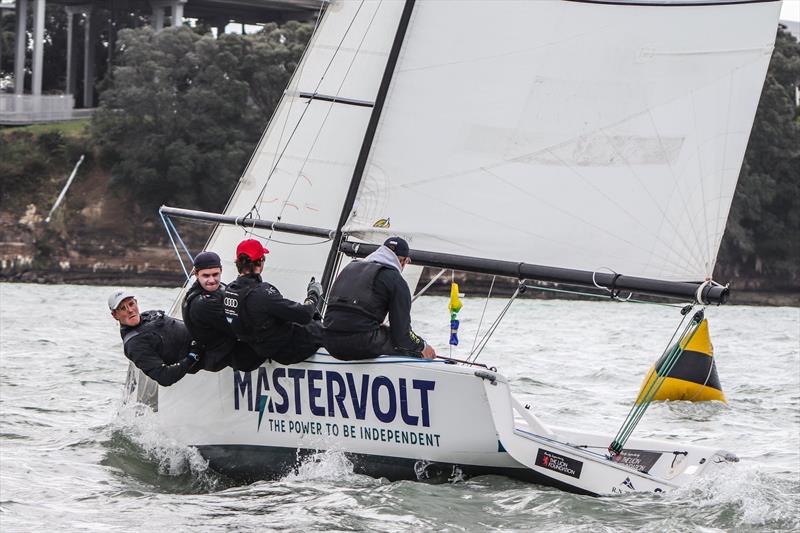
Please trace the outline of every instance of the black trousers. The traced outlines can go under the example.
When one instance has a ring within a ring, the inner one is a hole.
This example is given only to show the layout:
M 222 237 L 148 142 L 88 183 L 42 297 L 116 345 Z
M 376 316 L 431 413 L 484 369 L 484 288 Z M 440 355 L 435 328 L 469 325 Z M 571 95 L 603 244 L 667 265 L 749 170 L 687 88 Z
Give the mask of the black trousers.
M 377 329 L 364 332 L 339 332 L 324 330 L 323 337 L 323 344 L 330 354 L 334 357 L 341 360 L 360 360 L 372 358 L 382 355 L 410 355 L 396 350 L 392 342 L 388 326 L 381 326 Z
M 196 369 L 200 369 L 212 372 L 218 372 L 229 366 L 235 370 L 248 371 L 258 368 L 267 358 L 260 355 L 251 347 L 243 342 L 239 342 L 233 339 L 222 339 L 212 346 L 205 346 L 201 353 L 200 365 L 196 365 Z
M 292 325 L 291 337 L 288 342 L 277 348 L 266 345 L 264 353 L 267 358 L 284 365 L 289 365 L 303 361 L 315 354 L 318 349 L 323 345 L 322 338 L 322 334 L 323 330 L 321 322 L 317 320 L 313 320 L 308 324 L 302 325 L 294 323 Z
M 250 346 L 242 342 L 236 342 L 236 346 L 230 355 L 230 365 L 234 370 L 245 371 L 251 371 L 261 366 L 266 360 L 266 356 L 261 355 Z

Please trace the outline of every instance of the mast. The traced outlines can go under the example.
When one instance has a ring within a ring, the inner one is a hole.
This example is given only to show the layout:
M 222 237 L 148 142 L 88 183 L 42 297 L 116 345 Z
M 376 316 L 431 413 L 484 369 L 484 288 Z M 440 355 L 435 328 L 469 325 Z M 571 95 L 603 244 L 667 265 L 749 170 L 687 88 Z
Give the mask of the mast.
M 326 291 L 330 284 L 339 251 L 339 242 L 342 237 L 342 228 L 350 215 L 363 175 L 383 107 L 414 6 L 416 0 L 406 0 L 385 69 L 355 167 L 351 181 L 332 240 L 332 245 L 327 258 L 321 282 Z

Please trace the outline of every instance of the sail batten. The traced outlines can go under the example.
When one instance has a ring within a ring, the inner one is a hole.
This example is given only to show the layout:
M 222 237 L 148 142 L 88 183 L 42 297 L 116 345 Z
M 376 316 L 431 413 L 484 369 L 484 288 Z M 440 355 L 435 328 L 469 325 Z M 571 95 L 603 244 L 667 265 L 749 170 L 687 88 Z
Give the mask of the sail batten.
M 374 107 L 375 103 L 370 101 L 358 100 L 337 96 L 315 93 L 298 92 L 296 93 L 289 93 L 289 95 L 311 100 L 314 99 L 329 102 L 366 107 Z

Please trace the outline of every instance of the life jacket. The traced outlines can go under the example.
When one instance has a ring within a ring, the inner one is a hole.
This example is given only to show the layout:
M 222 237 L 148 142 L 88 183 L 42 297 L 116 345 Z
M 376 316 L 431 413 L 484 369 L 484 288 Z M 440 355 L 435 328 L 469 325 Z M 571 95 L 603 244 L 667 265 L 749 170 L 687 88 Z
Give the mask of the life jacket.
M 264 341 L 264 327 L 256 328 L 246 310 L 246 300 L 249 294 L 262 283 L 255 277 L 246 275 L 240 277 L 225 287 L 223 302 L 225 316 L 238 341 L 250 344 L 258 344 Z
M 195 298 L 201 295 L 204 291 L 198 282 L 195 282 L 185 296 L 181 305 L 181 312 L 183 321 L 187 328 L 192 334 L 193 338 L 195 335 L 196 329 L 191 321 L 190 312 L 189 312 L 191 304 Z
M 213 344 L 219 334 L 218 331 L 197 326 L 192 322 L 190 310 L 192 305 L 197 298 L 205 298 L 217 300 L 221 306 L 224 300 L 226 285 L 220 283 L 220 289 L 211 293 L 204 290 L 199 283 L 195 282 L 185 296 L 181 306 L 181 310 L 183 321 L 195 341 L 202 345 L 208 345 Z
M 141 312 L 139 325 L 132 328 L 124 328 L 123 333 L 123 347 L 126 348 L 129 341 L 140 334 L 150 332 L 156 333 L 161 339 L 159 356 L 167 363 L 175 363 L 184 356 L 190 342 L 190 336 L 184 324 L 180 321 L 168 316 L 160 310 Z
M 374 289 L 375 280 L 378 274 L 383 268 L 392 268 L 380 263 L 364 261 L 353 261 L 342 270 L 332 287 L 328 302 L 328 310 L 334 310 L 338 309 L 357 312 L 364 315 L 380 324 L 382 324 L 389 310 L 376 297 Z

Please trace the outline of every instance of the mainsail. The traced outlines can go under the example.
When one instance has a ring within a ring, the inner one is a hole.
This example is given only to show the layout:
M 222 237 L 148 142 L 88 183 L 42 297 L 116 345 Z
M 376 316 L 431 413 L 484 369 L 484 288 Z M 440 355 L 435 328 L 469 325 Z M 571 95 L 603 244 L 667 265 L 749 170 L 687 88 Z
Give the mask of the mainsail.
M 676 281 L 701 281 L 712 274 L 774 40 L 778 3 L 667 2 L 629 3 L 549 1 L 466 2 L 438 0 L 416 4 L 355 207 L 344 230 L 376 243 L 379 239 L 370 228 L 374 219 L 392 217 L 392 230 L 408 237 L 413 248 L 593 271 L 605 268 L 629 275 Z
M 269 242 L 268 274 L 290 297 L 299 298 L 309 277 L 331 269 L 343 237 L 379 245 L 389 233 L 405 236 L 416 250 L 595 272 L 614 272 L 657 280 L 698 282 L 711 277 L 773 44 L 779 2 L 730 1 L 620 1 L 564 0 L 469 2 L 442 0 L 331 1 L 225 213 L 328 229 L 331 239 L 254 230 Z M 242 229 L 220 224 L 208 246 L 229 260 Z M 358 190 L 353 200 L 347 199 L 347 189 Z M 226 263 L 226 278 L 233 277 L 233 267 Z

